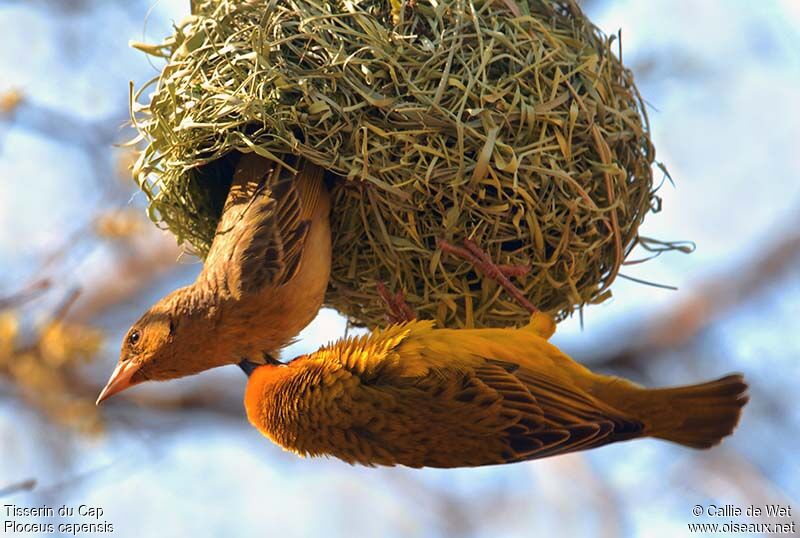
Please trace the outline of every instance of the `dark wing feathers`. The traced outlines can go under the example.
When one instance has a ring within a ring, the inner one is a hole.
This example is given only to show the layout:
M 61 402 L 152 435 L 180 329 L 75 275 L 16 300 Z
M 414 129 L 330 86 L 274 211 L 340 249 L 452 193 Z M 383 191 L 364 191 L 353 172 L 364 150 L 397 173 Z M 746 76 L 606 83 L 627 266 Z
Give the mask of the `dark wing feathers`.
M 304 242 L 310 226 L 310 221 L 300 221 L 301 209 L 300 198 L 294 184 L 294 177 L 289 177 L 278 181 L 268 186 L 267 194 L 262 195 L 262 200 L 255 201 L 252 208 L 245 213 L 242 224 L 253 231 L 245 233 L 236 249 L 238 253 L 231 262 L 241 264 L 241 287 L 243 291 L 254 292 L 268 285 L 276 286 L 284 284 L 295 275 L 302 255 Z
M 488 362 L 485 366 L 475 368 L 475 375 L 485 384 L 496 391 L 502 396 L 504 407 L 520 413 L 521 421 L 533 421 L 534 427 L 540 426 L 544 419 L 543 411 L 534 397 L 521 381 L 503 369 Z
M 310 221 L 306 220 L 297 224 L 297 227 L 287 235 L 283 244 L 284 252 L 284 258 L 285 267 L 282 275 L 278 284 L 283 284 L 294 278 L 299 267 L 303 251 L 303 247 L 311 225 Z
M 282 175 L 269 185 L 270 194 L 273 199 L 279 201 L 275 209 L 275 213 L 273 219 L 275 224 L 284 232 L 291 230 L 299 222 L 302 208 L 300 198 L 294 183 L 293 175 L 281 174 Z
M 265 171 L 263 162 L 253 161 L 236 172 L 241 174 L 234 181 L 204 268 L 207 277 L 223 283 L 235 295 L 259 291 L 267 286 L 279 286 L 289 281 L 297 272 L 311 221 L 301 219 L 302 206 L 293 172 L 271 162 Z
M 642 431 L 643 425 L 584 393 L 518 367 L 509 368 L 504 361 L 487 360 L 484 364 L 474 369 L 474 375 L 484 384 L 497 392 L 502 399 L 502 412 L 518 415 L 513 425 L 505 429 L 509 450 L 501 456 L 507 462 L 529 460 L 591 448 L 632 437 Z
M 641 433 L 644 427 L 643 423 L 620 412 L 616 409 L 581 391 L 572 389 L 560 383 L 540 375 L 535 375 L 525 371 L 518 372 L 520 378 L 546 407 L 551 408 L 551 414 L 561 421 L 573 420 L 578 422 L 606 420 L 612 422 L 614 427 L 615 440 L 620 440 L 619 436 L 623 434 L 635 435 Z

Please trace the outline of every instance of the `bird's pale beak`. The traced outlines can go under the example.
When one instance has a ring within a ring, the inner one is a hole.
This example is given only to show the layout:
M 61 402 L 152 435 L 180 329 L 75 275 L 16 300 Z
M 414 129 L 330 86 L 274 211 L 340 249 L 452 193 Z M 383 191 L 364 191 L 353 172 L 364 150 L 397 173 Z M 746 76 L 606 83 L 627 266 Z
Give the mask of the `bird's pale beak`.
M 133 385 L 131 381 L 132 376 L 139 370 L 139 365 L 131 361 L 127 361 L 118 364 L 116 368 L 110 377 L 109 381 L 101 392 L 96 402 L 96 406 L 113 395 L 120 392 Z

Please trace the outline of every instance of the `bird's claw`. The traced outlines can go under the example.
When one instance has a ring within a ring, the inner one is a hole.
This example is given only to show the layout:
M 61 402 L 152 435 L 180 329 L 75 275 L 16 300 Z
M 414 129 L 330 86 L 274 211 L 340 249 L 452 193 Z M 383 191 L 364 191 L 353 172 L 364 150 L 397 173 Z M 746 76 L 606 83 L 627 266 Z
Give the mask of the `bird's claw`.
M 487 277 L 495 281 L 502 287 L 522 306 L 532 315 L 539 309 L 527 299 L 519 288 L 512 283 L 510 278 L 516 276 L 522 276 L 529 273 L 532 268 L 528 265 L 497 265 L 477 244 L 470 240 L 463 240 L 463 247 L 452 244 L 441 238 L 437 240 L 437 246 L 443 251 L 461 258 L 471 263 Z
M 395 294 L 390 293 L 382 281 L 378 280 L 376 283 L 376 288 L 379 295 L 385 303 L 387 310 L 387 320 L 393 324 L 402 323 L 414 320 L 416 316 L 414 312 L 405 300 L 403 292 L 399 291 Z

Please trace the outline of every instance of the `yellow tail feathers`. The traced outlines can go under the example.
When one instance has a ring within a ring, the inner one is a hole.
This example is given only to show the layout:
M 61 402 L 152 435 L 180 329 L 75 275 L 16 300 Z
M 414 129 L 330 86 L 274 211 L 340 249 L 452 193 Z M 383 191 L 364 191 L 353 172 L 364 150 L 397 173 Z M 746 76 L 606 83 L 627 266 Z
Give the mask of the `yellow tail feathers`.
M 697 385 L 663 389 L 645 390 L 641 396 L 641 411 L 647 425 L 646 435 L 670 441 L 693 448 L 703 449 L 716 445 L 725 437 L 731 434 L 739 422 L 742 408 L 748 401 L 747 386 L 741 374 L 732 374 L 717 380 Z

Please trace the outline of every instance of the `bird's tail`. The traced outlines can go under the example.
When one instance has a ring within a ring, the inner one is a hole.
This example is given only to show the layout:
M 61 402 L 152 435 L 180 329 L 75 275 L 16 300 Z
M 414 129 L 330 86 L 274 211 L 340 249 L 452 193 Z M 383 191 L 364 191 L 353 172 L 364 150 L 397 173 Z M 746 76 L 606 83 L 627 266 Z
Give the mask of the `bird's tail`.
M 641 390 L 634 404 L 647 427 L 644 433 L 649 436 L 666 440 L 699 449 L 708 448 L 717 444 L 725 437 L 731 434 L 738 423 L 742 409 L 748 400 L 747 386 L 741 374 L 732 374 L 717 380 L 700 384 L 673 388 Z

